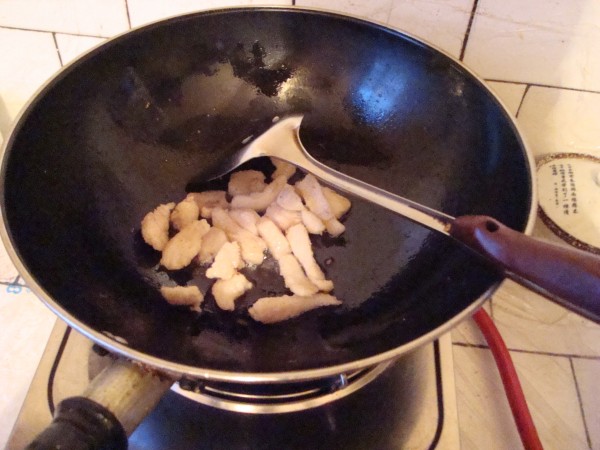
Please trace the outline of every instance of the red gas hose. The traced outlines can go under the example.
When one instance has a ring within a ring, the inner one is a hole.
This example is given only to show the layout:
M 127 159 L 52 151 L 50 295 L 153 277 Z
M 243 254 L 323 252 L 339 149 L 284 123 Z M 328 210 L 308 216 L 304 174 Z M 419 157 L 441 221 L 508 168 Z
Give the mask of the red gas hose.
M 491 318 L 484 309 L 480 309 L 472 316 L 485 338 L 494 358 L 503 383 L 506 395 L 511 408 L 514 419 L 524 447 L 527 450 L 543 450 L 543 448 L 527 404 L 520 382 L 508 350 L 499 332 Z

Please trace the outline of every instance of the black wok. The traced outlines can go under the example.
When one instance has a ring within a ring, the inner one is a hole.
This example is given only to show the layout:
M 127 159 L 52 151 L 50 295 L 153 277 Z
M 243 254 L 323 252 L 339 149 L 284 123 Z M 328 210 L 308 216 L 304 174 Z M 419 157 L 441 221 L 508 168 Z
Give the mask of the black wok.
M 158 292 L 158 287 L 169 280 L 209 287 L 199 269 L 170 274 L 157 267 L 159 257 L 142 242 L 138 228 L 143 215 L 160 203 L 182 199 L 186 190 L 201 188 L 194 176 L 205 165 L 239 148 L 246 137 L 264 129 L 274 116 L 304 113 L 301 135 L 305 147 L 318 159 L 347 174 L 455 216 L 476 213 L 490 215 L 516 230 L 529 231 L 534 205 L 531 159 L 511 117 L 485 85 L 460 63 L 409 36 L 360 20 L 314 11 L 269 8 L 224 10 L 183 16 L 140 28 L 107 42 L 63 70 L 27 105 L 7 143 L 2 163 L 3 237 L 24 278 L 47 305 L 68 323 L 108 349 L 169 373 L 240 382 L 298 380 L 339 373 L 397 356 L 445 332 L 474 310 L 498 284 L 500 276 L 455 242 L 375 206 L 355 199 L 342 238 L 315 238 L 316 257 L 335 284 L 335 293 L 344 303 L 342 307 L 317 310 L 277 326 L 254 324 L 245 311 L 256 297 L 285 291 L 282 282 L 265 269 L 247 274 L 258 286 L 241 300 L 235 314 L 218 312 L 209 295 L 202 315 L 167 305 Z M 268 160 L 254 164 L 272 171 Z

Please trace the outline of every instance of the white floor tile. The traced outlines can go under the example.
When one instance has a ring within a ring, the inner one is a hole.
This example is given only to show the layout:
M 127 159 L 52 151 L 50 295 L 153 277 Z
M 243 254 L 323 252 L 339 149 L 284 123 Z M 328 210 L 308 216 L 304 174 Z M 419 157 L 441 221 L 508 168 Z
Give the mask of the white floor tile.
M 503 450 L 523 448 L 492 356 L 489 350 L 454 346 L 454 356 L 456 383 L 462 450 L 496 449 Z M 587 442 L 570 363 L 567 358 L 515 353 L 511 354 L 542 443 L 546 449 L 588 449 Z
M 139 26 L 144 24 L 162 19 L 167 17 L 215 8 L 254 5 L 282 5 L 291 6 L 291 0 L 203 0 L 172 0 L 168 1 L 160 0 L 128 0 L 129 11 L 131 23 L 133 27 Z
M 473 4 L 473 0 L 449 0 L 441 2 L 433 2 L 429 0 L 394 0 L 388 22 L 392 26 L 396 27 L 428 42 L 446 51 L 455 57 L 459 57 Z
M 385 22 L 388 20 L 394 0 L 374 0 L 370 1 L 350 0 L 338 0 L 334 2 L 327 0 L 296 0 L 296 6 L 320 8 L 331 10 L 337 12 L 345 13 L 380 22 Z
M 600 385 L 597 380 L 600 378 L 600 360 L 592 360 L 578 359 L 574 358 L 573 363 L 582 403 L 586 424 L 593 449 L 600 449 Z
M 9 257 L 3 244 L 0 242 L 0 282 L 11 282 L 17 277 L 18 273 L 12 262 Z M 0 285 L 0 290 L 2 287 Z
M 0 146 L 2 145 L 10 130 L 13 120 L 13 118 L 10 113 L 7 106 L 2 98 L 1 90 L 0 92 Z M 0 69 L 0 78 L 2 73 L 2 69 Z
M 486 78 L 526 82 L 592 90 L 600 90 L 600 54 L 597 50 L 597 43 L 600 39 L 600 2 L 593 0 L 556 0 L 550 4 L 544 0 L 529 0 L 525 2 L 518 0 L 480 0 L 469 37 L 464 61 Z
M 567 358 L 555 357 L 517 353 L 511 354 L 543 446 L 548 449 L 561 449 L 568 448 L 572 450 L 588 448 L 584 425 L 571 366 Z
M 526 89 L 526 85 L 522 84 L 487 81 L 487 84 L 497 95 L 509 111 L 515 116 L 516 115 L 524 95 Z
M 520 442 L 500 380 L 497 374 L 493 359 L 489 350 L 454 346 L 453 351 L 461 444 L 461 450 L 476 450 L 484 448 L 491 450 L 501 449 L 518 448 Z
M 577 315 L 511 281 L 507 281 L 504 286 L 494 294 L 494 320 L 509 348 L 558 354 L 589 356 L 600 356 L 600 326 Z
M 53 38 L 51 33 L 3 29 L 0 28 L 0 52 L 4 62 L 0 65 L 0 103 L 5 111 L 11 122 L 25 103 L 44 82 L 60 68 L 60 64 Z
M 99 36 L 104 36 L 108 37 L 127 30 L 128 26 L 125 4 L 125 0 L 49 0 L 45 1 L 33 0 L 5 0 L 0 2 L 0 26 L 6 26 L 30 29 Z
M 562 152 L 574 152 L 590 154 L 600 157 L 600 127 L 597 119 L 600 115 L 600 93 L 593 93 L 532 86 L 526 94 L 519 115 L 519 122 L 523 129 L 536 157 L 551 153 Z
M 101 38 L 63 34 L 57 33 L 56 38 L 57 43 L 63 65 L 65 65 L 84 53 L 88 50 L 105 41 L 105 39 Z
M 13 293 L 7 291 L 5 287 L 0 286 L 0 349 L 0 384 L 4 387 L 0 393 L 0 448 L 4 448 L 15 420 L 22 404 L 56 318 L 38 299 L 24 287 L 18 294 L 13 289 Z

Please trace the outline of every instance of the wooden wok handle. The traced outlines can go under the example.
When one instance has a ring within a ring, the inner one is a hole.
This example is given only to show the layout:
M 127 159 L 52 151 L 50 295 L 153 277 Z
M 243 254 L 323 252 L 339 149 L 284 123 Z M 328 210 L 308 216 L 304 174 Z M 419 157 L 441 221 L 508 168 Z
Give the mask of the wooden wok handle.
M 600 323 L 600 257 L 587 252 L 554 244 L 531 237 L 510 229 L 493 218 L 485 216 L 461 216 L 454 220 L 449 231 L 450 235 L 485 257 L 510 278 L 593 321 Z
M 95 378 L 81 397 L 74 397 L 63 400 L 57 407 L 53 421 L 27 448 L 39 450 L 70 449 L 102 450 L 107 449 L 116 450 L 127 449 L 127 436 L 131 434 L 148 413 L 153 409 L 163 395 L 173 383 L 173 379 L 141 368 L 126 360 L 115 360 Z

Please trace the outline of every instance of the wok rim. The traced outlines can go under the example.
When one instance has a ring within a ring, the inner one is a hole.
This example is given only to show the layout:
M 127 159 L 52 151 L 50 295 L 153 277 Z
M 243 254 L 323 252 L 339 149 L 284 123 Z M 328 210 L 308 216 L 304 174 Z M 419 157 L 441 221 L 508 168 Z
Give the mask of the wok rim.
M 536 217 L 538 195 L 534 169 L 536 165 L 532 152 L 516 119 L 496 93 L 488 86 L 485 80 L 453 55 L 422 38 L 417 37 L 396 27 L 364 17 L 323 8 L 301 7 L 278 5 L 257 5 L 214 8 L 170 16 L 141 25 L 114 36 L 96 45 L 65 65 L 42 84 L 28 100 L 16 116 L 0 150 L 0 237 L 12 262 L 29 289 L 57 316 L 71 327 L 108 351 L 152 369 L 177 377 L 184 376 L 198 379 L 242 383 L 279 383 L 303 381 L 337 375 L 392 360 L 436 339 L 451 330 L 482 305 L 506 280 L 501 280 L 493 284 L 467 307 L 449 320 L 418 338 L 405 344 L 375 355 L 345 363 L 324 367 L 283 372 L 240 372 L 209 369 L 166 360 L 126 346 L 79 320 L 54 300 L 28 270 L 13 242 L 6 218 L 5 190 L 7 160 L 14 141 L 28 116 L 46 92 L 50 90 L 72 66 L 87 58 L 99 48 L 108 43 L 164 22 L 187 17 L 216 14 L 237 11 L 286 11 L 296 13 L 317 13 L 338 19 L 351 20 L 398 33 L 449 58 L 487 92 L 501 108 L 515 131 L 516 137 L 525 154 L 530 184 L 530 202 L 526 225 L 522 232 L 528 236 L 532 233 Z

